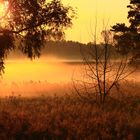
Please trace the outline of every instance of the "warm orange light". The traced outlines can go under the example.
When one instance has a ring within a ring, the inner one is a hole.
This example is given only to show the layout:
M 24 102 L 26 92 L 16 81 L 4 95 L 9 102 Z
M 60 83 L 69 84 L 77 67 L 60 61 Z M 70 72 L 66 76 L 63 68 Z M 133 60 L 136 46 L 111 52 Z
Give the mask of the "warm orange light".
M 4 4 L 2 0 L 0 0 L 0 16 L 2 16 L 4 14 L 5 8 Z
M 6 22 L 5 17 L 5 13 L 6 15 L 8 5 L 8 1 L 5 2 L 4 0 L 0 0 L 0 24 L 1 26 L 5 26 Z
M 0 3 L 3 3 L 4 1 L 5 0 L 0 0 Z

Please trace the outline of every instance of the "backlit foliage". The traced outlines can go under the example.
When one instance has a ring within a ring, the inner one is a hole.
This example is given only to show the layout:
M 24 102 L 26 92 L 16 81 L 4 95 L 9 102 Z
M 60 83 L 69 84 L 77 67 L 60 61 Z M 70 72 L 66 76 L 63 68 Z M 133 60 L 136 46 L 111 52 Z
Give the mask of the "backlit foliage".
M 0 30 L 0 60 L 3 64 L 4 59 L 7 54 L 11 49 L 18 48 L 25 54 L 30 58 L 32 59 L 36 57 L 39 57 L 41 52 L 41 48 L 43 45 L 45 40 L 59 40 L 64 39 L 65 33 L 64 35 L 64 30 L 72 25 L 72 20 L 75 15 L 75 13 L 72 7 L 68 6 L 63 6 L 63 5 L 60 0 L 54 0 L 48 3 L 44 0 L 45 1 L 31 0 L 11 0 L 7 9 L 4 16 L 0 18 L 1 22 L 5 22 L 1 25 Z

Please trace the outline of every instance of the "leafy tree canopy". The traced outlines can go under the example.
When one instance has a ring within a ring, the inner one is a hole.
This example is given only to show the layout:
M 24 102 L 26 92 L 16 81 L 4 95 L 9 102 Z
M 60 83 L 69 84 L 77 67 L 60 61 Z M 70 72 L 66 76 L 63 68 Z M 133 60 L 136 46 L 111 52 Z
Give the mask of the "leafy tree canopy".
M 140 57 L 140 0 L 130 0 L 130 4 L 127 6 L 129 9 L 128 14 L 128 18 L 130 24 L 131 25 L 127 26 L 123 23 L 117 23 L 116 25 L 112 26 L 112 29 L 111 29 L 114 33 L 115 47 L 116 45 L 117 50 L 123 54 L 127 54 L 130 53 L 132 54 L 132 58 L 131 60 L 132 62 L 137 61 Z
M 0 70 L 2 70 L 3 72 L 4 66 L 4 60 L 10 51 L 16 48 L 20 49 L 20 50 L 30 58 L 32 59 L 40 56 L 41 48 L 42 47 L 45 40 L 59 40 L 64 39 L 65 35 L 64 33 L 64 29 L 65 29 L 72 26 L 72 20 L 75 16 L 75 12 L 72 7 L 68 6 L 64 6 L 61 2 L 61 0 L 53 0 L 47 4 L 47 0 L 9 0 L 8 8 L 7 9 L 5 13 L 6 14 L 1 17 L 0 18 L 1 22 L 0 23 Z

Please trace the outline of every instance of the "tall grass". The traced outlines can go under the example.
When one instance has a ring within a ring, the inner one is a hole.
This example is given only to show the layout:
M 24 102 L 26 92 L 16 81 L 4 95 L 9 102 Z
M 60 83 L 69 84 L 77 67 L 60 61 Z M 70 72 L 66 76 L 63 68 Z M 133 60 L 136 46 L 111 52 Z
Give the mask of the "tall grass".
M 81 100 L 74 94 L 59 96 L 46 96 L 44 95 L 37 97 L 32 98 L 16 96 L 11 96 L 0 99 L 0 139 L 3 140 L 140 140 L 140 103 L 139 84 L 134 83 L 133 88 L 124 85 L 125 92 L 124 96 L 119 97 L 110 97 L 107 101 L 102 108 L 97 106 L 96 104 L 92 104 Z M 132 90 L 135 86 L 136 91 L 133 95 L 134 90 Z M 127 94 L 129 92 L 133 94 L 128 94 Z

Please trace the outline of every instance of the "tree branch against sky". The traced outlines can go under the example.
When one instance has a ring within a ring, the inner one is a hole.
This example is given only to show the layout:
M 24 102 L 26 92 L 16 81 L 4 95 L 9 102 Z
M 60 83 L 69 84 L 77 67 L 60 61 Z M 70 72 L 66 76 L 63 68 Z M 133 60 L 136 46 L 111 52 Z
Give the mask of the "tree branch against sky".
M 67 28 L 72 26 L 72 20 L 76 14 L 71 6 L 64 6 L 61 2 L 60 0 L 53 0 L 47 4 L 46 1 L 38 0 L 33 1 L 31 0 L 10 0 L 6 11 L 2 17 L 1 15 L 0 30 L 0 48 L 1 46 L 0 55 L 1 66 L 2 70 L 4 67 L 4 63 L 3 63 L 5 58 L 12 49 L 18 48 L 25 54 L 30 58 L 32 59 L 40 56 L 41 48 L 42 45 L 43 47 L 44 40 L 48 39 L 49 40 L 60 40 L 65 38 L 65 34 L 64 32 Z
M 132 55 L 131 60 L 132 63 L 137 62 L 138 59 L 140 59 L 140 1 L 136 0 L 130 0 L 130 4 L 127 7 L 129 8 L 128 15 L 127 17 L 130 24 L 129 26 L 125 25 L 125 23 L 117 23 L 116 25 L 112 26 L 112 28 L 111 30 L 115 33 L 114 38 L 114 39 L 116 42 L 115 47 L 116 45 L 117 50 L 121 53 L 125 55 L 126 54 L 130 53 Z

